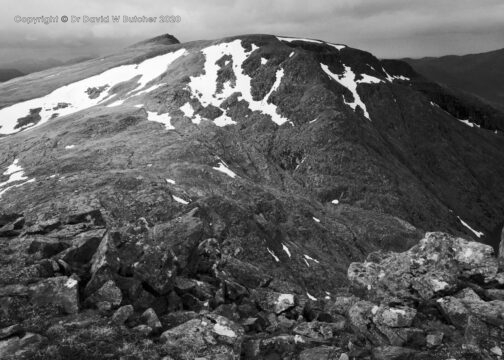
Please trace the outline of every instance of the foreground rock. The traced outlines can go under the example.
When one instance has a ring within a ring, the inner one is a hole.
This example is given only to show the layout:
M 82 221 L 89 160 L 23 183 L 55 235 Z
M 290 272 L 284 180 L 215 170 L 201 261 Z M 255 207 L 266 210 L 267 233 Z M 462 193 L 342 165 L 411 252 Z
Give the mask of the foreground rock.
M 363 263 L 352 263 L 348 270 L 348 278 L 356 286 L 364 289 L 378 299 L 387 300 L 396 298 L 414 300 L 429 300 L 441 294 L 452 292 L 459 286 L 459 282 L 474 281 L 486 285 L 496 278 L 498 267 L 498 262 L 491 247 L 480 243 L 470 242 L 461 238 L 457 238 L 441 233 L 427 233 L 425 238 L 417 245 L 405 253 L 374 253 L 369 256 L 367 261 Z
M 176 327 L 162 333 L 160 339 L 165 349 L 176 358 L 199 358 L 209 357 L 211 358 L 234 359 L 239 357 L 243 340 L 244 331 L 241 326 L 221 316 L 208 315 L 200 318 L 191 320 Z

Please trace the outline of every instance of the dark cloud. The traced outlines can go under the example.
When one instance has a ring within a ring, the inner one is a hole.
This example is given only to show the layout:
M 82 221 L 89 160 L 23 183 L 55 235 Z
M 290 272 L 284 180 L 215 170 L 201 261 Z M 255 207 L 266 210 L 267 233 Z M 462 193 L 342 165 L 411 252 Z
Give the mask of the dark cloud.
M 346 44 L 369 51 L 380 57 L 420 56 L 477 52 L 504 47 L 504 3 L 500 0 L 367 0 L 257 0 L 253 1 L 229 0 L 202 1 L 198 0 L 175 1 L 165 0 L 81 0 L 26 0 L 21 1 L 10 1 L 0 16 L 0 46 L 2 50 L 13 49 L 17 51 L 2 51 L 0 58 L 17 56 L 24 51 L 44 49 L 49 54 L 52 48 L 61 55 L 71 57 L 85 53 L 111 52 L 134 42 L 164 33 L 172 33 L 182 41 L 214 38 L 245 33 L 267 33 L 317 38 Z M 141 16 L 178 15 L 183 19 L 179 24 L 68 24 L 32 25 L 14 23 L 14 16 L 66 15 L 70 16 L 133 15 Z

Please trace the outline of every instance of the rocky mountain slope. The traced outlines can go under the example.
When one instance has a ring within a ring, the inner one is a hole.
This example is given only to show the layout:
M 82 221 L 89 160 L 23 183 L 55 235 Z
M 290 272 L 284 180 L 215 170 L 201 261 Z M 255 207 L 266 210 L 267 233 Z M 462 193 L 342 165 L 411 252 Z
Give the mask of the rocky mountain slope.
M 362 293 L 347 271 L 350 265 L 376 251 L 404 251 L 417 244 L 427 230 L 443 231 L 498 247 L 504 202 L 504 120 L 498 114 L 484 122 L 481 117 L 458 118 L 435 102 L 427 88 L 434 86 L 404 63 L 380 61 L 367 52 L 317 40 L 260 35 L 251 35 L 181 44 L 169 35 L 136 44 L 111 56 L 33 74 L 0 85 L 0 266 L 1 339 L 0 352 L 26 358 L 217 359 L 330 359 L 342 356 L 392 358 L 386 351 L 399 351 L 399 356 L 429 356 L 440 345 L 449 353 L 465 341 L 459 330 L 447 334 L 445 342 L 427 345 L 433 328 L 414 325 L 419 342 L 397 341 L 388 336 L 377 338 L 361 331 L 348 311 L 321 311 L 345 295 L 393 305 L 393 301 Z M 453 295 L 470 280 L 482 288 L 499 289 L 497 264 L 491 278 L 457 281 L 457 266 L 443 295 Z M 415 297 L 414 302 L 403 303 L 421 314 L 424 302 Z M 484 249 L 483 263 L 493 256 L 490 246 L 470 245 Z M 489 352 L 488 344 L 474 343 L 476 351 Z M 463 102 L 466 108 L 479 115 L 475 104 Z M 448 328 L 451 321 L 437 316 Z
M 504 77 L 504 49 L 497 50 L 484 53 L 459 56 L 445 56 L 437 58 L 405 59 L 415 70 L 429 78 L 441 84 L 464 91 L 465 92 L 477 96 L 504 112 L 504 89 L 503 85 Z

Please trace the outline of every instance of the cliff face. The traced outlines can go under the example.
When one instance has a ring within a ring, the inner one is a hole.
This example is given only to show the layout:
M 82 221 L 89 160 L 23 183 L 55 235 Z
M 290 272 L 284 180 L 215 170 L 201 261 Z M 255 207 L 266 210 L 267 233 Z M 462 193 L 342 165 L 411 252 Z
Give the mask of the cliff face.
M 0 199 L 3 283 L 9 289 L 0 295 L 6 305 L 0 328 L 18 323 L 33 333 L 45 333 L 56 315 L 51 305 L 81 319 L 84 309 L 93 309 L 89 316 L 100 331 L 116 307 L 124 305 L 112 320 L 136 329 L 130 344 L 139 350 L 144 337 L 162 334 L 163 350 L 156 349 L 154 356 L 174 351 L 178 360 L 190 345 L 212 338 L 232 358 L 242 351 L 243 336 L 261 340 L 256 358 L 264 358 L 272 346 L 300 356 L 299 337 L 312 333 L 310 307 L 318 301 L 332 302 L 349 284 L 347 266 L 378 250 L 404 251 L 417 243 L 426 230 L 440 230 L 496 246 L 500 240 L 493 236 L 504 209 L 504 165 L 502 123 L 497 116 L 489 125 L 477 119 L 458 119 L 440 107 L 422 88 L 428 82 L 403 63 L 382 62 L 367 52 L 316 40 L 286 38 L 267 35 L 250 35 L 170 45 L 163 41 L 146 41 L 117 54 L 16 79 L 0 87 L 0 174 Z M 346 326 L 344 315 L 332 314 L 329 333 L 336 334 Z M 91 334 L 63 326 L 55 336 L 85 338 Z M 124 329 L 113 327 L 109 340 L 99 352 L 114 348 Z M 193 356 L 220 352 L 202 345 Z M 35 325 L 28 320 L 30 310 L 40 313 Z M 179 343 L 181 334 L 194 334 L 187 343 Z M 82 352 L 86 358 L 100 355 Z M 352 334 L 345 332 L 341 344 Z

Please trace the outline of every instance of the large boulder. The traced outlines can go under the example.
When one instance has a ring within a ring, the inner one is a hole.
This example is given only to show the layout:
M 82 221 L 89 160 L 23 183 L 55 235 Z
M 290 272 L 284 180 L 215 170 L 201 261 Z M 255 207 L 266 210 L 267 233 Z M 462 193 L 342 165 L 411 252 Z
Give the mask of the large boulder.
M 121 304 L 122 300 L 122 293 L 113 280 L 109 280 L 104 284 L 96 291 L 85 300 L 87 304 L 96 306 L 98 308 L 113 308 L 117 307 Z
M 85 264 L 91 261 L 99 246 L 106 232 L 106 229 L 98 229 L 85 232 L 78 235 L 72 240 L 72 246 L 66 250 L 58 257 L 62 259 L 67 263 L 71 265 L 78 265 Z
M 85 294 L 90 295 L 101 287 L 105 283 L 110 280 L 114 279 L 115 276 L 120 267 L 120 260 L 114 239 L 119 234 L 107 232 L 103 237 L 96 251 L 91 260 L 91 270 L 90 268 L 91 277 L 90 281 L 86 284 Z
M 427 300 L 456 289 L 460 281 L 474 280 L 487 283 L 495 279 L 498 269 L 498 262 L 491 247 L 487 245 L 458 238 L 442 233 L 427 233 L 419 243 L 408 251 L 401 253 L 373 253 L 368 256 L 367 261 L 360 263 L 352 263 L 348 270 L 348 278 L 354 286 L 365 289 L 379 299 L 395 299 Z

